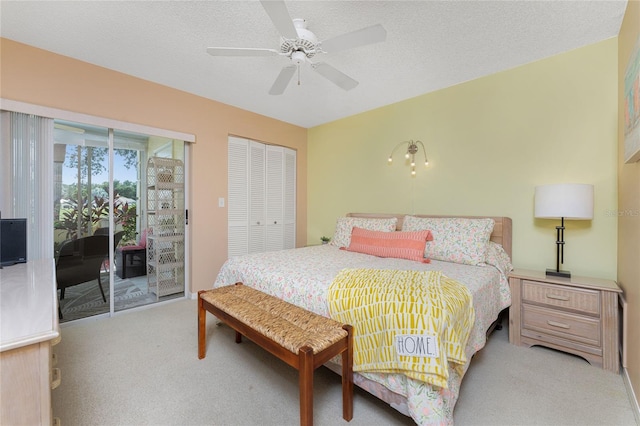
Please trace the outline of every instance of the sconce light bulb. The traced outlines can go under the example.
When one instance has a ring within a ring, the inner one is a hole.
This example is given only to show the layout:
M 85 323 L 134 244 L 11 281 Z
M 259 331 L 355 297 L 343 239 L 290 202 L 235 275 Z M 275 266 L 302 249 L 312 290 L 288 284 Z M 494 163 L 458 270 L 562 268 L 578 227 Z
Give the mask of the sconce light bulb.
M 411 162 L 411 167 L 415 167 L 415 162 Z
M 429 162 L 427 161 L 425 161 L 425 166 L 428 166 L 429 164 Z
M 411 173 L 412 176 L 415 176 L 416 175 L 416 171 L 414 170 L 412 170 Z
M 410 155 L 408 151 L 405 155 L 405 158 L 408 159 L 410 158 Z
M 392 163 L 392 158 L 393 157 L 389 156 L 388 161 L 390 163 Z

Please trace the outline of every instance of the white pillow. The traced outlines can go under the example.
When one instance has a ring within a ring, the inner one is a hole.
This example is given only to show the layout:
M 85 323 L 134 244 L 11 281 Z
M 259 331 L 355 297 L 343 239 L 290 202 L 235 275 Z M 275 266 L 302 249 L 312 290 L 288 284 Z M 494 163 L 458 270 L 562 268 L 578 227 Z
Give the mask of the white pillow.
M 397 218 L 369 218 L 347 217 L 339 217 L 336 223 L 336 227 L 334 235 L 329 244 L 339 247 L 348 247 L 350 243 L 352 228 L 355 226 L 368 230 L 388 232 L 392 232 L 396 230 L 397 222 Z
M 425 257 L 432 259 L 472 265 L 480 265 L 485 263 L 489 239 L 495 223 L 493 219 L 487 218 L 480 219 L 462 218 L 423 218 L 412 216 L 405 216 L 402 231 L 411 231 L 430 230 L 433 236 L 433 241 L 426 242 L 425 251 Z

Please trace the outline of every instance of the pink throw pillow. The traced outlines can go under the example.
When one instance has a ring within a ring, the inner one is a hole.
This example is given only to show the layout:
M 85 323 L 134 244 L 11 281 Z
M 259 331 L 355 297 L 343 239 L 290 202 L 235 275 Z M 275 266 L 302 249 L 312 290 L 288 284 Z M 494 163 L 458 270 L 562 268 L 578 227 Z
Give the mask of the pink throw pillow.
M 341 249 L 349 251 L 373 255 L 378 257 L 391 258 L 398 258 L 418 261 L 424 263 L 429 263 L 430 259 L 424 257 L 425 246 L 427 241 L 434 240 L 430 230 L 403 232 L 385 232 L 375 231 L 354 227 L 351 234 L 350 246 Z

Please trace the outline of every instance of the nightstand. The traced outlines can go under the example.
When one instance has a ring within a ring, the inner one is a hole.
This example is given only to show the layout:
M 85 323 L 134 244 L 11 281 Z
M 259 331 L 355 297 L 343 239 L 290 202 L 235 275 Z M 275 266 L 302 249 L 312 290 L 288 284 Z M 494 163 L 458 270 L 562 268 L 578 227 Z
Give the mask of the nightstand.
M 512 299 L 509 315 L 509 342 L 515 345 L 526 346 L 540 345 L 581 356 L 593 365 L 598 366 L 615 373 L 619 373 L 618 330 L 619 325 L 618 310 L 618 296 L 622 291 L 613 280 L 609 280 L 575 276 L 565 278 L 546 276 L 545 271 L 536 271 L 516 269 L 509 276 Z

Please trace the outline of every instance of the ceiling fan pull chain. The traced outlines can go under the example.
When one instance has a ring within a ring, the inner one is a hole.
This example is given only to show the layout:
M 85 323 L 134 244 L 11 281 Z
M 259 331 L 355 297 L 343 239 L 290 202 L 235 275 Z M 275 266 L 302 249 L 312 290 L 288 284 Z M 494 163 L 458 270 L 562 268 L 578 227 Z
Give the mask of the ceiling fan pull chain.
M 298 81 L 297 83 L 299 87 L 300 84 L 300 66 L 298 63 L 297 67 L 298 75 Z

